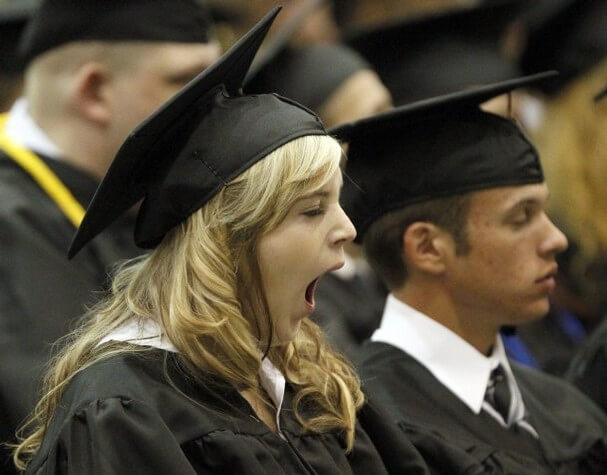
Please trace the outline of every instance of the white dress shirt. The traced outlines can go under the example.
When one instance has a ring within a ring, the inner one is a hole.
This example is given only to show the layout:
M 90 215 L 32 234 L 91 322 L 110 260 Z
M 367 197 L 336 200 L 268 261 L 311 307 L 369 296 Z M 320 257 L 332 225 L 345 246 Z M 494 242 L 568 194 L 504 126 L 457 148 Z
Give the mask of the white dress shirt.
M 21 146 L 50 158 L 59 159 L 62 155 L 61 150 L 35 122 L 28 111 L 28 105 L 25 98 L 20 98 L 15 101 L 10 110 L 4 128 L 4 132 L 12 141 Z
M 506 428 L 516 423 L 537 437 L 535 430 L 524 420 L 525 412 L 524 402 L 508 361 L 501 338 L 497 337 L 491 355 L 485 356 L 456 334 L 436 321 L 411 307 L 390 294 L 387 300 L 380 326 L 371 337 L 372 341 L 387 343 L 400 349 L 414 358 L 434 375 L 439 381 L 476 414 L 480 414 L 483 409 Z M 509 414 L 506 420 L 488 403 L 484 399 L 491 372 L 500 364 L 504 367 L 511 396 Z
M 178 349 L 173 344 L 167 337 L 158 323 L 151 319 L 138 319 L 132 318 L 124 324 L 117 328 L 102 339 L 98 345 L 111 341 L 116 341 L 127 342 L 131 344 L 155 347 L 167 351 L 178 353 Z M 280 413 L 284 397 L 286 384 L 286 380 L 282 372 L 267 358 L 263 358 L 260 370 L 260 381 L 262 386 L 274 403 L 276 408 L 276 426 L 280 435 Z

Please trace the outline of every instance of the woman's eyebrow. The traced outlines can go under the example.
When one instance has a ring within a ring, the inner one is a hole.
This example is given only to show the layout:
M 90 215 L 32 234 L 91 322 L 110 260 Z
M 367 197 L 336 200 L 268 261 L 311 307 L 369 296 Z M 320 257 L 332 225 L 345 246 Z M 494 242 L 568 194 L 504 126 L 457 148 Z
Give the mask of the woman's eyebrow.
M 318 197 L 320 198 L 324 198 L 328 197 L 331 193 L 327 190 L 318 190 L 305 195 L 304 195 L 297 200 L 300 201 Z

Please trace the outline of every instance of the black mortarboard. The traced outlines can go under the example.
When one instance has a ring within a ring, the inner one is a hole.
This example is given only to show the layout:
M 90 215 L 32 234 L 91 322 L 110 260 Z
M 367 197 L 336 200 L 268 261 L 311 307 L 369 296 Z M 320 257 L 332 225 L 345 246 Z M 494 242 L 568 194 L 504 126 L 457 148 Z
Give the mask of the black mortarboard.
M 542 88 L 547 94 L 555 93 L 577 76 L 587 71 L 607 57 L 607 2 L 603 0 L 545 0 L 524 17 L 526 25 L 527 35 L 526 43 L 520 60 L 522 72 L 529 74 L 548 69 L 559 70 L 559 76 L 553 81 L 547 82 Z
M 215 63 L 187 85 L 132 132 L 120 149 L 98 189 L 76 234 L 68 254 L 71 258 L 89 241 L 138 201 L 144 198 L 137 217 L 134 242 L 140 247 L 151 248 L 157 245 L 168 231 L 201 207 L 229 182 L 275 149 L 298 137 L 306 135 L 327 134 L 317 115 L 290 100 L 276 95 L 245 96 L 240 93 L 242 82 L 253 58 L 279 10 L 275 8 Z
M 0 36 L 2 40 L 0 43 L 0 72 L 5 73 L 20 73 L 24 67 L 24 63 L 18 54 L 18 44 L 23 30 L 27 22 L 37 6 L 38 2 L 34 0 L 13 0 L 0 3 Z
M 506 80 L 520 75 L 514 62 L 507 59 L 501 50 L 501 40 L 506 26 L 520 13 L 525 0 L 503 0 L 464 8 L 460 7 L 393 21 L 385 24 L 346 33 L 344 41 L 363 55 L 374 67 L 391 93 L 396 104 L 402 104 L 459 90 L 472 86 Z
M 207 43 L 210 37 L 211 19 L 208 9 L 195 0 L 43 0 L 37 13 L 27 27 L 20 46 L 23 59 L 27 62 L 49 50 L 73 41 L 151 41 L 193 43 Z
M 345 208 L 357 229 L 359 241 L 373 222 L 388 212 L 413 203 L 493 187 L 541 182 L 544 178 L 536 150 L 513 121 L 481 111 L 479 104 L 517 88 L 535 84 L 554 76 L 555 71 L 474 88 L 413 103 L 373 117 L 332 128 L 328 133 L 349 144 L 346 174 L 349 179 L 345 183 L 342 196 Z
M 369 64 L 355 51 L 345 46 L 337 44 L 318 44 L 292 48 L 286 47 L 244 84 L 245 91 L 249 93 L 274 92 L 291 98 L 316 111 L 346 79 L 358 71 L 370 68 Z

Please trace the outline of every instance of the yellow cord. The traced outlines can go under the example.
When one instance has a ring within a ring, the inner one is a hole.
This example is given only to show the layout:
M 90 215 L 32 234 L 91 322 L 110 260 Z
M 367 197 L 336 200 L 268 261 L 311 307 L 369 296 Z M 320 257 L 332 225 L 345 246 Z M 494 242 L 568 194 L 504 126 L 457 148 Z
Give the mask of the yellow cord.
M 4 133 L 4 127 L 7 116 L 6 114 L 0 114 L 0 148 L 18 165 L 31 176 L 40 187 L 59 208 L 67 218 L 77 228 L 78 228 L 85 214 L 85 210 L 68 189 L 46 164 L 37 155 L 15 143 Z

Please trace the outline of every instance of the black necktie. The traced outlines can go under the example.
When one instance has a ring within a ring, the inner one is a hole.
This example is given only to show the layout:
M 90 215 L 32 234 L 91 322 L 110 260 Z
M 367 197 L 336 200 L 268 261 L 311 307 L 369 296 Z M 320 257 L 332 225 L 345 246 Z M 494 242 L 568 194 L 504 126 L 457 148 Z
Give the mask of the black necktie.
M 508 423 L 508 419 L 511 397 L 510 391 L 505 372 L 502 365 L 498 365 L 491 373 L 485 396 L 485 400 L 502 416 L 504 422 Z

